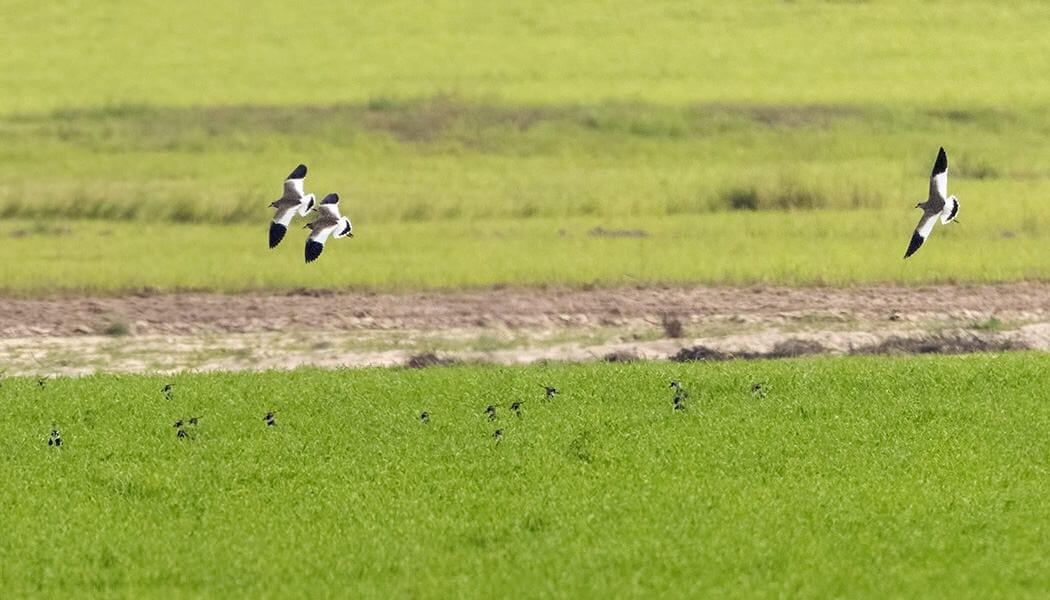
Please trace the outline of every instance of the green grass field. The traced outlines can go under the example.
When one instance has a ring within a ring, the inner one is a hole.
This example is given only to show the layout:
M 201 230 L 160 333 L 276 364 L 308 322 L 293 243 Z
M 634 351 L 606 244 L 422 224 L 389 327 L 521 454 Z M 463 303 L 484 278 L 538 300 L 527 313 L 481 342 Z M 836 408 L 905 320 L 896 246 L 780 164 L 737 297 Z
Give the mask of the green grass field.
M 119 292 L 147 288 L 166 291 L 211 290 L 234 292 L 245 289 L 280 290 L 290 287 L 410 290 L 500 285 L 504 283 L 598 285 L 662 282 L 838 284 L 890 281 L 918 283 L 1040 279 L 1050 268 L 1045 239 L 1022 233 L 1008 238 L 994 225 L 975 220 L 935 232 L 936 238 L 923 248 L 921 260 L 901 260 L 906 243 L 890 211 L 730 214 L 716 220 L 693 215 L 671 219 L 639 218 L 628 225 L 645 232 L 646 237 L 605 237 L 595 235 L 595 228 L 610 225 L 608 220 L 592 218 L 509 220 L 401 224 L 388 230 L 366 223 L 355 225 L 355 238 L 330 242 L 319 262 L 304 266 L 302 234 L 294 230 L 278 249 L 267 250 L 265 225 L 121 225 L 80 221 L 61 231 L 34 228 L 34 222 L 17 221 L 0 224 L 0 235 L 9 236 L 0 247 L 0 281 L 8 282 L 2 294 L 17 297 L 103 291 Z M 960 254 L 965 247 L 982 247 L 980 254 Z M 1014 231 L 1023 232 L 1026 224 L 1017 222 Z
M 379 97 L 412 98 L 448 93 L 534 103 L 587 102 L 626 98 L 674 104 L 702 100 L 783 104 L 868 104 L 1045 105 L 1050 93 L 1040 74 L 1046 71 L 1050 42 L 1041 32 L 1050 7 L 1033 1 L 992 6 L 976 0 L 925 3 L 912 1 L 848 2 L 831 1 L 703 3 L 686 6 L 666 0 L 646 3 L 580 1 L 569 3 L 546 1 L 495 5 L 476 1 L 439 0 L 422 7 L 410 0 L 397 0 L 372 6 L 323 0 L 296 11 L 279 2 L 205 4 L 191 1 L 174 6 L 158 0 L 122 5 L 16 0 L 6 5 L 5 35 L 0 38 L 0 111 L 23 113 L 130 103 L 176 105 L 296 104 L 322 105 L 337 101 L 364 101 Z
M 838 109 L 707 106 L 676 108 L 606 104 L 556 110 L 476 104 L 454 98 L 370 107 L 350 105 L 328 109 L 142 109 L 74 113 L 0 122 L 10 143 L 0 173 L 6 183 L 0 191 L 0 237 L 0 289 L 19 294 L 44 294 L 63 289 L 111 292 L 135 288 L 235 290 L 296 287 L 448 288 L 465 285 L 695 281 L 721 283 L 768 281 L 797 284 L 891 281 L 996 281 L 1046 277 L 1050 274 L 1049 221 L 1041 199 L 1050 191 L 1050 171 L 1036 149 L 1046 148 L 1046 121 L 1006 113 L 977 112 L 961 117 L 921 110 Z M 355 221 L 355 239 L 335 242 L 318 265 L 302 266 L 303 231 L 296 226 L 280 249 L 268 252 L 264 240 L 270 212 L 265 205 L 279 193 L 280 180 L 299 159 L 312 165 L 308 190 L 342 192 L 342 205 Z M 905 263 L 901 258 L 919 213 L 912 205 L 924 199 L 931 160 L 938 143 L 963 148 L 952 162 L 951 191 L 962 198 L 961 224 L 937 229 L 927 248 Z M 596 228 L 614 235 L 590 235 Z
M 1040 382 L 1050 363 L 1044 353 L 944 357 L 814 359 L 718 363 L 436 368 L 424 370 L 297 371 L 160 377 L 102 375 L 77 379 L 4 379 L 0 394 L 5 416 L 0 422 L 0 584 L 11 596 L 224 596 L 483 597 L 721 596 L 736 597 L 1039 597 L 1050 589 L 1047 524 L 1050 407 Z M 684 414 L 671 410 L 670 379 L 680 379 L 692 393 Z M 202 415 L 189 439 L 177 439 L 173 421 Z M 52 425 L 62 433 L 61 449 L 46 445 Z M 545 403 L 541 384 L 559 386 L 560 395 Z M 767 397 L 753 397 L 749 386 L 763 381 Z M 265 427 L 262 416 L 276 409 L 277 427 Z M 494 424 L 482 412 L 489 403 L 499 407 Z M 166 401 L 159 388 L 174 383 L 174 397 Z M 523 400 L 520 419 L 507 407 Z M 497 427 L 505 431 L 498 447 L 492 435 Z
M 70 257 L 41 238 L 5 240 L 2 259 L 22 264 L 0 276 L 0 290 L 40 295 L 66 288 L 109 292 L 138 287 L 235 289 L 302 286 L 449 287 L 472 284 L 655 281 L 739 282 L 980 281 L 1050 277 L 1044 197 L 1050 192 L 1049 88 L 1039 76 L 1050 53 L 1040 27 L 1049 8 L 1035 2 L 992 7 L 980 2 L 929 3 L 747 2 L 728 5 L 533 3 L 518 7 L 477 2 L 387 3 L 375 8 L 323 1 L 297 13 L 278 3 L 212 6 L 139 3 L 132 7 L 60 3 L 6 6 L 7 30 L 0 38 L 0 213 L 8 234 L 41 229 L 95 230 L 99 220 L 115 235 L 92 243 L 90 254 L 126 257 L 69 277 Z M 338 247 L 341 265 L 307 269 L 254 252 L 282 178 L 300 161 L 310 165 L 309 190 L 341 193 L 359 237 Z M 906 267 L 899 261 L 916 221 L 933 157 L 941 144 L 949 150 L 951 191 L 961 198 L 960 226 L 941 232 Z M 679 231 L 667 256 L 588 237 L 575 240 L 564 260 L 551 260 L 552 232 L 596 228 L 652 232 L 653 246 L 668 248 L 664 232 Z M 480 244 L 475 236 L 488 230 L 510 231 L 508 243 Z M 246 261 L 235 273 L 222 272 L 219 254 Z M 182 255 L 184 268 L 144 269 L 140 265 L 168 263 Z M 197 226 L 223 226 L 210 243 Z

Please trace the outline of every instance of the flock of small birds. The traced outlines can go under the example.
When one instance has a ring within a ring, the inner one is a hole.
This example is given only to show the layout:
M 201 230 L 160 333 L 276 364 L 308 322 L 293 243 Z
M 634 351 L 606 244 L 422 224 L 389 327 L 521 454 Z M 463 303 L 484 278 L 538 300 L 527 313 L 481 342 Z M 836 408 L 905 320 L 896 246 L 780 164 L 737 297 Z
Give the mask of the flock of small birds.
M 192 439 L 202 416 L 194 416 L 187 418 L 179 418 L 173 424 L 178 439 Z M 674 390 L 672 401 L 673 412 L 686 412 L 686 402 L 690 396 L 689 391 L 677 380 L 672 380 L 669 387 Z M 48 446 L 58 447 L 62 446 L 62 438 L 56 424 L 52 424 L 52 428 L 48 438 Z M 761 399 L 766 397 L 766 385 L 762 383 L 754 383 L 750 389 L 755 398 Z M 496 405 L 488 405 L 483 412 L 491 423 L 498 420 L 498 410 Z M 268 427 L 276 427 L 276 411 L 268 411 L 262 419 Z M 560 392 L 557 388 L 543 385 L 544 391 L 543 400 L 548 401 Z M 510 406 L 510 410 L 517 418 L 521 418 L 523 401 L 515 401 Z M 175 386 L 169 383 L 163 386 L 161 390 L 167 400 L 172 400 Z M 492 435 L 497 447 L 504 438 L 504 428 L 496 428 Z M 421 422 L 428 425 L 431 421 L 431 412 L 423 411 L 418 415 Z M 38 379 L 39 386 L 44 387 L 47 377 Z
M 491 422 L 498 420 L 497 407 L 494 405 L 488 405 L 484 410 L 482 414 L 487 415 L 487 419 Z M 518 418 L 522 418 L 522 407 L 523 401 L 514 401 L 510 406 L 510 411 Z M 548 400 L 556 395 L 559 391 L 555 388 L 550 386 L 542 386 L 544 389 L 544 399 Z M 492 434 L 496 447 L 500 444 L 503 438 L 504 432 L 504 428 L 497 428 Z M 431 414 L 427 410 L 420 413 L 419 419 L 424 424 L 429 424 L 431 420 Z
M 307 238 L 305 248 L 305 262 L 310 264 L 320 256 L 329 237 L 338 238 L 353 237 L 351 221 L 348 217 L 341 215 L 338 207 L 339 197 L 336 193 L 327 194 L 319 205 L 315 205 L 315 194 L 304 194 L 304 182 L 308 167 L 300 163 L 285 179 L 283 196 L 269 205 L 276 210 L 270 225 L 269 236 L 269 248 L 274 248 L 282 241 L 292 220 L 296 214 L 305 218 L 310 211 L 316 211 L 317 217 L 303 227 L 312 230 Z
M 198 425 L 200 417 L 192 417 L 187 420 L 179 419 L 173 425 L 177 431 L 177 438 L 181 439 L 190 437 L 191 430 L 185 429 L 185 423 L 194 428 Z
M 672 380 L 669 387 L 674 390 L 672 401 L 673 412 L 684 412 L 686 408 L 686 401 L 690 396 L 689 391 L 683 387 L 680 381 Z M 751 392 L 756 399 L 762 399 L 766 397 L 766 387 L 764 383 L 754 383 L 751 387 Z M 498 408 L 494 405 L 488 405 L 482 413 L 487 416 L 488 421 L 493 422 L 498 420 Z M 515 401 L 510 406 L 511 412 L 518 418 L 522 417 L 521 409 L 523 401 Z M 504 428 L 497 428 L 492 434 L 496 447 L 500 444 L 504 436 Z M 544 385 L 544 400 L 549 400 L 559 392 L 556 388 Z M 423 410 L 418 417 L 423 424 L 429 424 L 431 420 L 431 413 Z

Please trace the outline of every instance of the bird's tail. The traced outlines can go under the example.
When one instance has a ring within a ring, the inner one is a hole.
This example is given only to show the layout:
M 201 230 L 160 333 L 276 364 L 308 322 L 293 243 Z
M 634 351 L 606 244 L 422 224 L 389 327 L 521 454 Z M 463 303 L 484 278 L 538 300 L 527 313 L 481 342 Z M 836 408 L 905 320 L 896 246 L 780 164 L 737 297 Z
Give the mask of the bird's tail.
M 309 194 L 304 196 L 298 208 L 299 215 L 305 217 L 310 210 L 314 207 L 315 203 L 315 194 Z
M 959 203 L 956 197 L 953 194 L 946 199 L 944 208 L 942 210 L 941 217 L 941 221 L 943 224 L 947 224 L 955 219 L 958 213 L 959 207 Z

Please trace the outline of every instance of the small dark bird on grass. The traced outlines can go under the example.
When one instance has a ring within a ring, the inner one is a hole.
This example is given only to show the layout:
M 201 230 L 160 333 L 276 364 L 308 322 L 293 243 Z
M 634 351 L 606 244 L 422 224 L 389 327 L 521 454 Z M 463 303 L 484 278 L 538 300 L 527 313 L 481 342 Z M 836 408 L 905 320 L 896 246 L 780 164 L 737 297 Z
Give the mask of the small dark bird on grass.
M 46 384 L 49 378 L 49 376 L 45 376 L 38 378 L 37 382 L 39 387 L 43 388 Z
M 675 380 L 670 383 L 670 387 L 675 389 L 675 393 L 674 397 L 676 404 L 678 400 L 683 400 L 689 398 L 689 392 L 683 388 L 680 382 Z
M 266 422 L 267 426 L 276 426 L 275 415 L 275 411 L 269 411 L 263 419 Z
M 484 412 L 489 415 L 489 420 L 492 421 L 496 420 L 497 417 L 496 412 L 496 407 L 492 405 L 489 405 Z
M 58 430 L 53 428 L 50 434 L 48 442 L 48 446 L 61 446 L 62 442 L 61 434 Z
M 503 435 L 503 429 L 497 429 L 493 434 L 493 436 L 496 441 L 496 442 L 497 447 L 500 443 L 502 439 Z
M 188 436 L 188 434 L 184 429 L 180 428 L 177 431 L 177 438 L 181 439 L 189 437 Z
M 766 398 L 766 392 L 763 383 L 756 383 L 751 386 L 751 391 L 753 395 L 759 398 Z
M 429 423 L 430 421 L 430 417 L 429 412 L 425 411 L 420 414 L 420 418 L 423 423 Z
M 169 383 L 163 386 L 162 391 L 165 395 L 166 399 L 170 400 L 172 398 L 173 390 L 173 384 Z
M 511 409 L 515 414 L 516 416 L 520 417 L 521 415 L 521 402 L 515 401 L 517 402 L 512 403 L 511 408 Z
M 189 419 L 189 424 L 194 426 L 198 425 L 199 419 L 201 417 L 193 417 Z
M 547 386 L 543 386 L 545 390 L 545 399 L 550 399 L 559 392 L 555 387 Z
M 183 419 L 178 419 L 173 425 L 173 427 L 178 428 L 182 428 L 184 423 Z

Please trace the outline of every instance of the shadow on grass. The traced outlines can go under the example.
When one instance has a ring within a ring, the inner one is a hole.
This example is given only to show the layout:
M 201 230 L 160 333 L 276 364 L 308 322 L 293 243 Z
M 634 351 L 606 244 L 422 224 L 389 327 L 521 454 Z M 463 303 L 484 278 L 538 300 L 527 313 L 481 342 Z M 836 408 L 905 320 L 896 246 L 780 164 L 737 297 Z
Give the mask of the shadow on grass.
M 853 348 L 846 354 L 863 356 L 890 355 L 940 354 L 949 355 L 989 352 L 1024 351 L 1031 348 L 1019 341 L 998 337 L 959 333 L 940 333 L 910 338 L 894 336 L 875 344 Z M 791 358 L 828 354 L 833 352 L 818 342 L 812 340 L 790 339 L 776 344 L 769 352 L 724 352 L 701 345 L 683 349 L 668 358 L 675 362 L 745 360 Z

